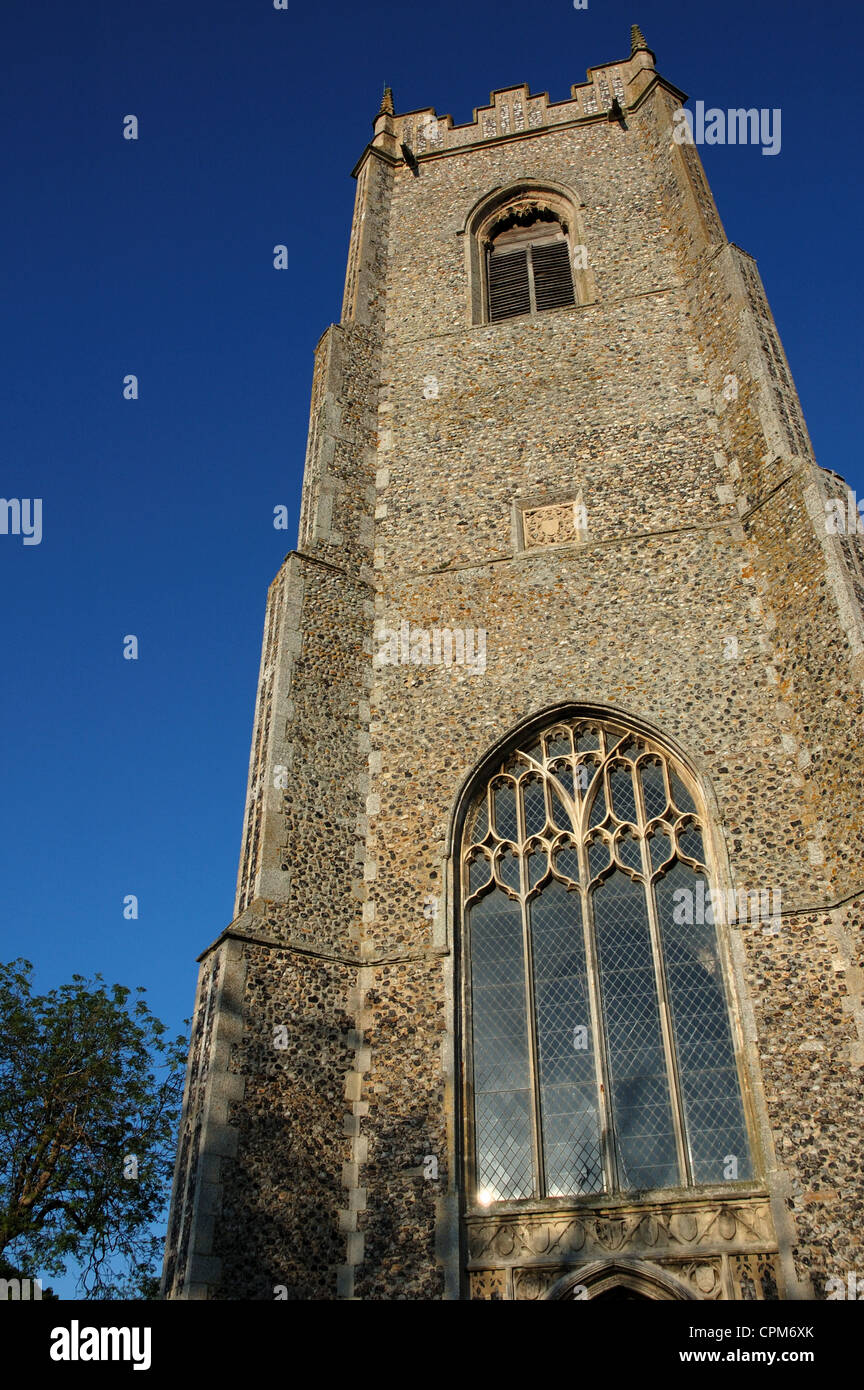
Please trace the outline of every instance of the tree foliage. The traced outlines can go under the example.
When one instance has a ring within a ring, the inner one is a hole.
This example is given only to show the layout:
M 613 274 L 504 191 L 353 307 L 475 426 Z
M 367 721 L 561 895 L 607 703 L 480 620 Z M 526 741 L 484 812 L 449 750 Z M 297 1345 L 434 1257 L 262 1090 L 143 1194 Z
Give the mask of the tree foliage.
M 182 1035 L 169 1041 L 166 1027 L 152 1014 L 138 991 L 82 975 L 42 996 L 31 992 L 31 962 L 20 959 L 0 967 L 0 1256 L 31 1277 L 63 1274 L 70 1263 L 78 1267 L 81 1292 L 92 1298 L 156 1297 L 160 1239 L 153 1227 L 163 1218 L 173 1167 L 176 1131 L 181 1105 L 186 1043 Z

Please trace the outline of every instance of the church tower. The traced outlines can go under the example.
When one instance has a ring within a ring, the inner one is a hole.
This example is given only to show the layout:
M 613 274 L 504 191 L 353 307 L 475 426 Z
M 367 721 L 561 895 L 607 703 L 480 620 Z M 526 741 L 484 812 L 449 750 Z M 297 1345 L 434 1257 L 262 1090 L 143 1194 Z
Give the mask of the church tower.
M 862 895 L 862 726 L 864 549 L 844 480 L 816 465 L 793 383 L 753 257 L 727 240 L 694 144 L 682 139 L 684 94 L 661 76 L 637 26 L 628 57 L 594 67 L 562 102 L 519 86 L 496 91 L 464 126 L 430 108 L 397 114 L 388 88 L 359 164 L 343 310 L 316 349 L 299 539 L 269 589 L 234 920 L 202 955 L 164 1275 L 166 1297 L 224 1299 L 819 1298 L 861 1260 Z

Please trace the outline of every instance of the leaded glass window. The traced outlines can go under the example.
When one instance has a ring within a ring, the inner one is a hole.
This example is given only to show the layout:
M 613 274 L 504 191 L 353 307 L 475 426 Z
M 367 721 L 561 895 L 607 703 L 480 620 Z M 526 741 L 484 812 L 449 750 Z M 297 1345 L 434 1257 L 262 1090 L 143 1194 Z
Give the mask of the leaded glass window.
M 508 756 L 476 796 L 464 823 L 461 878 L 465 927 L 476 1196 L 482 1202 L 672 1188 L 751 1178 L 752 1166 L 709 886 L 704 824 L 695 787 L 659 745 L 615 722 L 582 720 L 559 722 Z

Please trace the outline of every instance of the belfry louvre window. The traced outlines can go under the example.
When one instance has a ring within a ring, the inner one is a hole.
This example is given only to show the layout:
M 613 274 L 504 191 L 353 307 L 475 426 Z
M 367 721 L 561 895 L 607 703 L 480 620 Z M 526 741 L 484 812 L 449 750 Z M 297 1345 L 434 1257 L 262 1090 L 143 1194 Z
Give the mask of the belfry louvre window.
M 658 745 L 616 723 L 576 721 L 558 723 L 511 754 L 477 795 L 467 814 L 462 840 L 462 898 L 465 932 L 474 1201 L 498 1201 L 670 1188 L 751 1178 L 752 1167 L 715 927 L 710 913 L 702 820 L 695 800 L 671 759 Z
M 494 322 L 517 315 L 575 304 L 575 297 L 568 239 L 558 221 L 537 219 L 526 226 L 517 225 L 507 228 L 494 237 L 487 253 L 487 274 L 489 297 L 489 319 Z

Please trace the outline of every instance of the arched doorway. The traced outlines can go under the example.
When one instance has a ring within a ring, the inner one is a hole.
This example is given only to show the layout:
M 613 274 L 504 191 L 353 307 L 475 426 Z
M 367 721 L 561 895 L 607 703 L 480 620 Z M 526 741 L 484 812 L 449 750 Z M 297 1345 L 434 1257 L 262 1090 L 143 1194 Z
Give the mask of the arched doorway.
M 568 1274 L 551 1286 L 544 1298 L 549 1301 L 664 1301 L 693 1300 L 698 1297 L 684 1282 L 664 1269 L 649 1262 L 634 1259 L 611 1262 L 596 1262 Z

